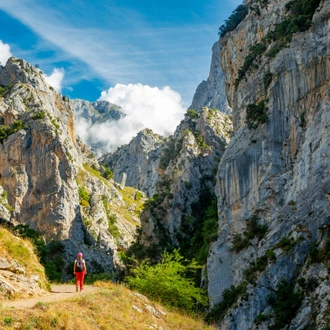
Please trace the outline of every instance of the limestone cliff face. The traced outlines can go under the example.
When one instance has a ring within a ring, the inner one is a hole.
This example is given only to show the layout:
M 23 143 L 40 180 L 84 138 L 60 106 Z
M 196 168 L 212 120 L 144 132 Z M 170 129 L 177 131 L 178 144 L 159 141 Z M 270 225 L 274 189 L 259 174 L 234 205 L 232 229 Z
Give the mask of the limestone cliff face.
M 113 171 L 114 179 L 116 182 L 127 186 L 134 187 L 142 191 L 150 197 L 156 193 L 156 187 L 159 180 L 159 156 L 165 144 L 166 138 L 154 133 L 149 129 L 144 129 L 127 145 L 121 147 L 115 152 L 104 155 L 99 159 L 100 163 L 104 163 Z
M 118 246 L 126 247 L 132 241 L 135 229 L 138 224 L 137 216 L 131 217 L 126 211 L 122 193 L 115 186 L 112 181 L 103 179 L 101 174 L 105 170 L 100 167 L 90 150 L 75 136 L 74 125 L 74 114 L 70 102 L 45 82 L 40 71 L 22 60 L 10 58 L 5 67 L 0 66 L 0 119 L 4 125 L 0 126 L 1 139 L 0 148 L 0 163 L 1 185 L 6 192 L 10 213 L 10 221 L 15 224 L 21 223 L 28 224 L 45 236 L 46 240 L 57 239 L 64 241 L 66 245 L 66 259 L 71 261 L 79 250 L 83 250 L 85 258 L 90 264 L 90 271 L 97 270 L 101 264 L 104 271 L 113 271 L 113 255 L 118 259 L 116 253 Z M 88 205 L 83 203 L 83 198 L 89 200 Z M 102 204 L 95 202 L 98 198 L 103 200 Z M 112 213 L 118 213 L 117 217 L 111 217 Z M 86 225 L 86 213 L 89 217 Z M 81 193 L 86 190 L 88 195 Z
M 238 286 L 245 281 L 247 285 L 246 293 L 239 298 L 219 324 L 219 329 L 267 329 L 274 321 L 274 315 L 270 302 L 266 299 L 269 294 L 274 295 L 282 280 L 293 283 L 295 290 L 305 290 L 302 305 L 286 329 L 306 329 L 310 327 L 321 329 L 329 322 L 327 314 L 328 304 L 323 299 L 329 292 L 327 260 L 317 261 L 310 256 L 312 243 L 322 250 L 329 234 L 329 178 L 330 164 L 328 154 L 330 137 L 328 128 L 330 117 L 329 82 L 329 25 L 330 1 L 322 1 L 313 18 L 313 25 L 308 31 L 294 34 L 292 41 L 273 58 L 263 54 L 235 88 L 235 81 L 251 46 L 256 44 L 284 18 L 286 1 L 271 1 L 259 6 L 259 17 L 253 9 L 234 31 L 226 34 L 220 42 L 222 64 L 225 77 L 228 101 L 233 110 L 235 134 L 220 162 L 217 177 L 216 193 L 218 198 L 219 224 L 219 236 L 212 248 L 208 261 L 209 295 L 213 304 L 221 302 L 223 291 L 233 285 Z M 267 106 L 267 122 L 258 124 L 256 129 L 249 129 L 246 124 L 246 109 L 249 104 L 256 104 L 265 99 Z M 258 217 L 260 225 L 265 224 L 269 227 L 264 238 L 252 237 L 241 248 L 237 248 L 237 233 L 243 239 L 248 237 L 249 223 Z M 315 285 L 311 294 L 298 283 L 314 281 Z M 265 89 L 264 80 L 266 72 L 272 79 Z M 262 322 L 255 322 L 259 313 L 265 316 Z M 266 264 L 261 267 L 260 260 L 266 260 Z M 265 53 L 274 45 L 270 44 Z
M 220 45 L 217 41 L 212 48 L 212 57 L 210 71 L 209 76 L 207 80 L 202 82 L 197 88 L 195 93 L 193 97 L 192 104 L 190 108 L 197 110 L 201 110 L 205 106 L 211 108 L 215 108 L 229 115 L 231 114 L 231 109 L 228 104 L 227 97 L 225 91 L 225 79 L 221 64 L 220 57 Z
M 214 172 L 232 133 L 232 125 L 228 116 L 217 110 L 205 108 L 198 113 L 188 112 L 176 130 L 174 134 L 166 143 L 161 155 L 159 164 L 160 176 L 157 188 L 157 193 L 146 208 L 141 218 L 142 234 L 142 242 L 147 245 L 154 243 L 178 245 L 185 234 L 183 219 L 185 219 L 185 226 L 194 227 L 194 218 L 192 214 L 192 204 L 199 201 L 203 191 L 208 190 L 211 196 L 214 188 L 213 183 Z

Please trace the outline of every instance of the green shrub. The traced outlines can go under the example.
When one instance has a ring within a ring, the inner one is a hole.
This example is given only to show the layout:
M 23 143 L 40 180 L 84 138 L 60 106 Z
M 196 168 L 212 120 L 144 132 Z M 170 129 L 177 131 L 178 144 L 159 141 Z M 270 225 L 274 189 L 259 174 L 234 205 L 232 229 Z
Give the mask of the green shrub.
M 237 7 L 230 16 L 225 22 L 219 29 L 219 33 L 220 38 L 224 36 L 227 32 L 233 31 L 246 16 L 248 13 L 248 7 L 242 4 Z
M 186 115 L 191 118 L 193 119 L 197 119 L 199 116 L 198 112 L 196 112 L 196 111 L 192 109 L 188 109 Z
M 296 240 L 295 242 L 293 238 L 285 237 L 284 236 L 275 246 L 275 248 L 281 248 L 283 250 L 288 252 L 288 251 L 292 250 L 295 245 L 296 245 Z
M 246 290 L 247 284 L 245 281 L 238 286 L 236 288 L 233 284 L 230 288 L 225 289 L 222 295 L 222 300 L 217 304 L 209 311 L 205 317 L 205 321 L 208 323 L 213 323 L 223 319 L 229 309 L 236 303 L 239 298 L 240 297 L 245 294 Z
M 141 200 L 144 196 L 144 194 L 142 192 L 138 191 L 135 193 L 134 199 L 137 201 L 141 201 Z
M 259 123 L 266 123 L 268 119 L 268 115 L 266 114 L 267 110 L 266 106 L 265 105 L 266 100 L 262 100 L 257 104 L 249 104 L 246 109 L 246 123 L 249 129 L 255 129 L 258 127 Z
M 196 131 L 192 134 L 194 134 L 196 141 L 197 144 L 200 149 L 205 150 L 207 147 L 207 145 L 204 140 L 202 135 L 198 132 Z
M 22 129 L 26 129 L 29 127 L 23 121 L 19 120 L 15 120 L 13 124 L 10 126 L 0 125 L 0 142 L 4 142 L 2 141 L 7 138 L 9 135 L 13 134 Z
M 255 320 L 255 323 L 258 325 L 265 321 L 269 319 L 269 317 L 261 313 L 259 314 L 258 315 Z
M 162 256 L 161 262 L 153 266 L 149 265 L 145 260 L 136 267 L 136 268 L 132 270 L 133 275 L 126 278 L 129 286 L 152 299 L 156 299 L 167 305 L 182 308 L 188 311 L 193 311 L 196 307 L 196 303 L 206 307 L 208 303 L 207 297 L 204 291 L 194 286 L 194 282 L 191 277 L 187 277 L 187 273 L 192 274 L 196 272 L 196 270 L 200 268 L 195 261 L 187 261 L 181 256 L 178 250 L 174 250 L 172 253 L 164 252 Z
M 237 253 L 244 249 L 246 249 L 250 244 L 250 240 L 246 239 L 248 238 L 243 238 L 241 234 L 236 233 L 232 241 L 232 250 L 236 252 Z
M 79 200 L 81 206 L 90 206 L 90 194 L 86 187 L 82 186 L 78 188 Z
M 8 316 L 9 317 L 4 317 L 3 321 L 4 325 L 10 325 L 14 322 L 13 321 L 12 317 Z
M 235 82 L 235 88 L 237 89 L 240 82 L 245 76 L 248 70 L 252 67 L 254 68 L 257 67 L 254 63 L 257 58 L 264 53 L 267 47 L 262 43 L 258 43 L 258 44 L 251 46 L 249 50 L 249 53 L 244 60 L 244 64 L 243 65 L 238 71 L 238 76 Z
M 264 88 L 266 92 L 271 83 L 273 78 L 273 74 L 269 71 L 267 71 L 264 76 L 263 78 Z
M 62 255 L 65 251 L 65 246 L 61 241 L 53 240 L 46 244 L 43 238 L 40 233 L 33 229 L 29 227 L 29 225 L 20 224 L 13 228 L 13 233 L 17 236 L 24 238 L 29 238 L 36 247 L 36 251 L 40 259 L 40 263 L 44 266 L 46 275 L 49 281 L 54 281 L 58 282 L 62 280 L 63 274 L 63 270 L 64 260 Z
M 282 329 L 283 328 L 290 323 L 290 322 L 295 316 L 301 305 L 303 298 L 303 293 L 294 293 L 294 285 L 286 281 L 282 280 L 277 289 L 275 296 L 271 296 L 268 300 L 273 308 L 274 316 L 275 316 L 274 323 L 269 329 L 272 330 Z
M 114 173 L 104 164 L 102 164 L 102 166 L 104 170 L 105 171 L 101 174 L 102 176 L 103 177 L 108 180 L 113 179 Z
M 32 119 L 36 120 L 37 119 L 44 119 L 45 117 L 45 112 L 43 111 L 38 111 L 37 113 L 32 116 Z
M 13 86 L 12 84 L 9 84 L 5 86 L 4 85 L 0 85 L 0 97 L 1 97 L 5 98 L 10 92 L 12 90 Z
M 268 229 L 268 225 L 266 224 L 260 224 L 260 219 L 258 215 L 255 214 L 251 216 L 247 223 L 247 229 L 244 233 L 245 237 L 251 240 L 256 237 L 260 240 L 266 235 Z

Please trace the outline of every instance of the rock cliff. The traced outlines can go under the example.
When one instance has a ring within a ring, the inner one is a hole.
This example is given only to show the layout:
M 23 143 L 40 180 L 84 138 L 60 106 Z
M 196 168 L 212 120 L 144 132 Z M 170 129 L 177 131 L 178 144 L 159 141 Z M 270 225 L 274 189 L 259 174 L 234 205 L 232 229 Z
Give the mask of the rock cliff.
M 147 194 L 148 197 L 152 197 L 156 192 L 156 187 L 159 180 L 159 156 L 165 144 L 166 138 L 154 133 L 149 129 L 144 129 L 127 145 L 122 146 L 115 152 L 103 155 L 99 160 L 102 163 L 106 164 L 114 173 L 114 180 L 118 183 L 123 183 L 123 178 L 126 185 L 140 190 Z
M 74 115 L 70 101 L 58 93 L 44 81 L 42 72 L 20 59 L 10 58 L 5 67 L 0 66 L 0 118 L 1 122 L 0 129 L 0 170 L 1 184 L 8 199 L 8 206 L 0 210 L 14 224 L 27 224 L 44 235 L 46 242 L 55 239 L 63 241 L 66 245 L 65 260 L 72 260 L 79 249 L 83 250 L 86 260 L 91 263 L 90 270 L 113 271 L 113 257 L 118 264 L 117 247 L 126 248 L 133 238 L 136 226 L 140 223 L 135 209 L 140 207 L 131 196 L 133 192 L 128 193 L 116 187 L 113 181 L 104 179 L 105 168 L 99 166 L 92 152 L 75 136 Z M 127 203 L 133 204 L 126 210 Z
M 229 115 L 231 114 L 231 109 L 228 105 L 227 97 L 225 91 L 225 79 L 221 64 L 220 57 L 220 45 L 217 41 L 212 48 L 212 57 L 210 71 L 209 76 L 207 80 L 202 82 L 197 88 L 192 101 L 191 109 L 200 110 L 205 106 L 210 108 L 214 108 L 219 109 L 223 112 Z
M 220 53 L 229 104 L 232 108 L 235 134 L 222 157 L 218 170 L 216 189 L 219 217 L 219 228 L 217 241 L 213 245 L 207 262 L 209 295 L 214 308 L 213 315 L 220 329 L 325 329 L 329 323 L 329 306 L 325 298 L 330 292 L 328 264 L 329 240 L 329 175 L 330 165 L 328 154 L 330 136 L 328 131 L 330 107 L 329 100 L 329 27 L 330 1 L 312 2 L 320 6 L 297 22 L 298 12 L 303 10 L 303 1 L 290 1 L 246 1 L 248 13 L 235 29 L 225 34 L 220 41 Z M 310 13 L 313 24 L 305 20 Z M 295 29 L 286 29 L 291 22 Z M 228 303 L 228 296 L 235 297 Z
M 201 210 L 211 203 L 214 192 L 213 179 L 217 166 L 227 144 L 230 140 L 232 133 L 232 125 L 228 116 L 215 109 L 204 108 L 199 113 L 189 109 L 174 134 L 165 143 L 159 159 L 159 177 L 157 185 L 157 193 L 145 204 L 144 211 L 141 216 L 141 230 L 140 242 L 149 247 L 149 253 L 154 254 L 161 253 L 166 246 L 179 246 L 186 245 L 187 254 L 191 252 L 191 241 L 193 237 L 202 227 Z

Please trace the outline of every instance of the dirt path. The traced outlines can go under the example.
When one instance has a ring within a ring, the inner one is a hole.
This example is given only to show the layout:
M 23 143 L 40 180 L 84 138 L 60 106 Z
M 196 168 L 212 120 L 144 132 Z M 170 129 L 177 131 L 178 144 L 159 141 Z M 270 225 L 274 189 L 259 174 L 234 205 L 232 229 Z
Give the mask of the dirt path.
M 52 285 L 52 291 L 43 296 L 30 298 L 22 300 L 7 301 L 1 302 L 2 308 L 17 308 L 21 309 L 34 307 L 39 302 L 45 303 L 50 302 L 60 301 L 86 294 L 96 291 L 99 288 L 92 286 L 85 286 L 83 292 L 76 292 L 74 285 Z

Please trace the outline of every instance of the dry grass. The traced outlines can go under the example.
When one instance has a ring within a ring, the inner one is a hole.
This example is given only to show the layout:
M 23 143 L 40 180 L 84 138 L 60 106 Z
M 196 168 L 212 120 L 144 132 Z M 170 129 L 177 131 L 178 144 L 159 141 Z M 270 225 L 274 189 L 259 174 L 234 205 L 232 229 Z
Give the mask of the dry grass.
M 6 258 L 10 261 L 15 259 L 19 264 L 25 268 L 26 274 L 28 276 L 35 274 L 39 276 L 43 285 L 47 284 L 46 283 L 46 278 L 44 268 L 40 263 L 37 256 L 34 252 L 34 247 L 32 243 L 28 240 L 19 238 L 14 236 L 11 232 L 4 228 L 0 228 L 0 256 Z
M 129 329 L 133 330 L 150 329 L 157 329 L 161 327 L 165 330 L 196 330 L 201 329 L 210 330 L 215 328 L 206 325 L 200 320 L 188 316 L 178 312 L 167 310 L 156 303 L 146 301 L 123 286 L 110 283 L 98 282 L 97 284 L 99 288 L 97 292 L 90 294 L 82 295 L 81 297 L 66 301 L 48 304 L 44 304 L 40 303 L 32 309 L 25 309 L 18 310 L 0 309 L 0 329 L 36 329 L 95 330 L 114 330 Z M 157 310 L 161 310 L 166 312 L 165 316 L 160 313 L 158 317 L 153 316 L 146 308 L 146 304 L 153 306 Z M 139 308 L 144 312 L 140 313 L 132 308 L 133 305 Z M 157 328 L 151 326 L 157 324 Z

